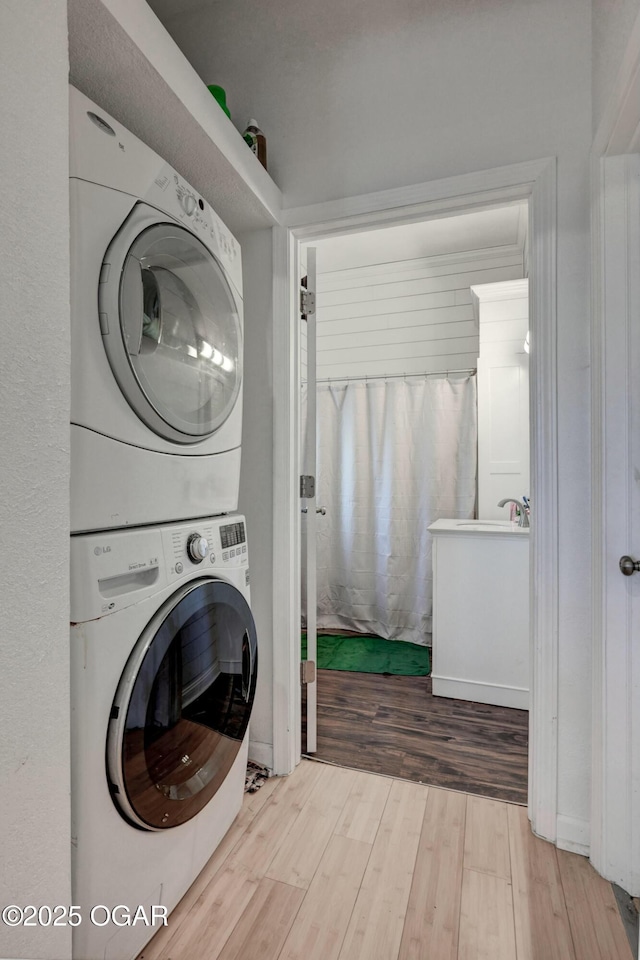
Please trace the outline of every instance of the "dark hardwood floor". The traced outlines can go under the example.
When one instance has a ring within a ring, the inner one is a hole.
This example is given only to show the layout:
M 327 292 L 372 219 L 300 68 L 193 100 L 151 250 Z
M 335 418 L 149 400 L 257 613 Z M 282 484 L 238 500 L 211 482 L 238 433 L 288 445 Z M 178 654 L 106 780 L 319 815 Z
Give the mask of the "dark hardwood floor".
M 431 677 L 406 677 L 318 670 L 318 748 L 314 757 L 341 765 L 517 803 L 527 803 L 528 712 L 520 710 L 431 696 Z M 303 750 L 305 746 L 305 732 L 303 727 Z

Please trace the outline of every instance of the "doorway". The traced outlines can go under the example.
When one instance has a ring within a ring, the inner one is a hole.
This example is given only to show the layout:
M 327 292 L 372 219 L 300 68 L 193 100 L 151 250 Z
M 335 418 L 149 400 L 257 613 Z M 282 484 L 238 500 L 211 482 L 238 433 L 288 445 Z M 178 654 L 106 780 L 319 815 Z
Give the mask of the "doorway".
M 276 773 L 289 773 L 300 759 L 300 501 L 298 393 L 298 243 L 386 224 L 442 217 L 455 211 L 479 209 L 525 199 L 529 204 L 530 242 L 530 326 L 537 347 L 531 357 L 531 437 L 532 459 L 531 492 L 537 507 L 532 522 L 530 576 L 532 656 L 529 744 L 529 815 L 535 833 L 554 842 L 557 833 L 558 569 L 556 302 L 556 160 L 549 158 L 474 173 L 285 211 L 283 225 L 273 228 L 274 306 L 274 348 L 278 375 L 274 382 L 274 461 L 276 465 L 273 535 L 275 581 L 274 608 L 273 694 L 274 698 L 273 755 Z
M 318 717 L 317 742 L 309 749 L 317 759 L 522 803 L 527 799 L 527 711 L 506 706 L 495 683 L 434 697 L 432 693 L 432 536 L 428 526 L 444 517 L 459 520 L 496 520 L 495 533 L 508 512 L 498 507 L 500 497 L 528 492 L 528 382 L 513 380 L 522 372 L 528 321 L 527 270 L 527 204 L 523 202 L 313 241 L 318 266 L 315 329 L 316 393 L 318 448 L 316 483 L 318 669 L 316 689 Z M 484 640 L 488 655 L 478 658 L 477 669 L 490 682 L 510 657 L 516 662 L 515 643 L 498 654 L 489 649 L 501 629 Z M 306 410 L 307 322 L 302 323 L 300 360 L 303 434 Z M 520 682 L 527 683 L 528 643 L 526 618 L 521 630 Z M 489 445 L 511 459 L 509 465 L 493 463 L 487 452 Z M 522 403 L 527 426 L 523 434 L 512 413 Z M 300 270 L 306 275 L 306 245 L 300 245 Z M 478 497 L 478 433 L 483 473 Z M 520 460 L 525 462 L 526 476 L 513 476 Z M 308 516 L 303 506 L 302 535 L 305 541 Z M 480 418 L 476 383 L 482 380 Z M 526 708 L 526 688 L 516 703 Z M 303 627 L 307 606 L 303 585 Z

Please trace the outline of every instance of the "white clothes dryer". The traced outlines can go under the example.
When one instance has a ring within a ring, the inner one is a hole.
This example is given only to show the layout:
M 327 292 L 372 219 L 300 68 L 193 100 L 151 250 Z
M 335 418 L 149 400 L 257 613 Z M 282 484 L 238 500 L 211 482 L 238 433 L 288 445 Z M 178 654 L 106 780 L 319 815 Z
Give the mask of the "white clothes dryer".
M 83 532 L 220 514 L 237 510 L 241 448 L 243 331 L 241 248 L 211 207 L 161 158 L 75 88 L 70 88 L 71 324 L 71 531 Z
M 72 863 L 73 904 L 80 909 L 81 922 L 73 928 L 73 960 L 132 960 L 157 930 L 142 921 L 132 925 L 121 924 L 141 906 L 147 918 L 174 907 L 206 863 L 242 806 L 248 746 L 248 727 L 256 686 L 258 652 L 255 626 L 249 604 L 249 569 L 244 517 L 232 516 L 71 537 L 71 641 Z M 100 907 L 94 923 L 91 910 Z

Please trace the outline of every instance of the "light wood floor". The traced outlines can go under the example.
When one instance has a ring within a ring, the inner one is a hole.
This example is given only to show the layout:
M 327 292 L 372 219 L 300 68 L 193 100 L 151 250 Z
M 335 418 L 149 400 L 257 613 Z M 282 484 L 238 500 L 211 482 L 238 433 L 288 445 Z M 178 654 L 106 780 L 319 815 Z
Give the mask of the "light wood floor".
M 138 960 L 467 960 L 631 960 L 631 953 L 610 885 L 596 874 L 586 859 L 560 851 L 530 834 L 525 807 L 305 760 L 290 777 L 269 780 L 256 794 L 246 796 L 243 808 L 212 860 Z

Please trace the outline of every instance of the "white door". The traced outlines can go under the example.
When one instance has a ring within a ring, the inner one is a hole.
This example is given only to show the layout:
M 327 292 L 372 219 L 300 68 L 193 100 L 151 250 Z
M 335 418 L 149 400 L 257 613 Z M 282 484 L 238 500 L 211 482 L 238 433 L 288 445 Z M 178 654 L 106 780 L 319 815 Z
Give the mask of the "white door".
M 597 294 L 593 335 L 594 377 L 594 608 L 593 676 L 594 680 L 592 833 L 591 858 L 597 870 L 635 896 L 640 894 L 640 571 L 640 359 L 640 155 L 611 157 L 601 161 L 598 210 L 599 268 L 595 278 Z
M 316 677 L 317 643 L 316 532 L 316 507 L 315 488 L 316 466 L 316 321 L 315 306 L 316 284 L 316 248 L 306 248 L 307 264 L 306 288 L 301 292 L 306 301 L 301 306 L 302 323 L 306 325 L 306 341 L 307 349 L 306 370 L 307 392 L 305 441 L 302 457 L 303 485 L 301 489 L 301 501 L 303 513 L 303 526 L 302 591 L 306 596 L 307 655 L 302 664 L 302 680 L 306 687 L 306 711 L 302 720 L 306 727 L 306 753 L 314 753 L 317 748 L 317 684 Z

